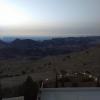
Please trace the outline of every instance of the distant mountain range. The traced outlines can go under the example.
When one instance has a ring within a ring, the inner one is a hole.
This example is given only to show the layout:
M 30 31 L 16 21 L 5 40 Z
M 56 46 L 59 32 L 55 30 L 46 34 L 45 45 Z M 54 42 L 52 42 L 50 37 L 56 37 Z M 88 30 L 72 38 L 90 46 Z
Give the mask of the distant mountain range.
M 43 57 L 50 55 L 57 55 L 66 54 L 68 53 L 81 51 L 88 48 L 95 46 L 98 44 L 100 44 L 100 37 L 98 36 L 94 36 L 90 37 L 77 37 L 61 38 L 56 38 L 48 40 L 41 41 L 37 41 L 30 39 L 16 39 L 11 42 L 7 43 L 9 42 L 5 42 L 1 40 L 0 41 L 0 59 L 11 59 L 13 58 L 18 59 L 16 58 L 20 59 L 24 58 L 25 59 L 33 59 L 31 60 L 35 59 L 35 60 L 40 58 Z
M 0 37 L 0 39 L 6 42 L 11 42 L 15 40 L 16 38 L 21 39 L 30 39 L 38 41 L 38 40 L 41 41 L 45 40 L 52 39 L 52 37 L 44 36 L 39 36 L 35 37 L 37 36 L 33 36 L 29 37 L 31 36 L 25 37 L 26 36 L 21 37 L 23 36 L 18 37 L 12 36 L 3 36 L 5 37 Z

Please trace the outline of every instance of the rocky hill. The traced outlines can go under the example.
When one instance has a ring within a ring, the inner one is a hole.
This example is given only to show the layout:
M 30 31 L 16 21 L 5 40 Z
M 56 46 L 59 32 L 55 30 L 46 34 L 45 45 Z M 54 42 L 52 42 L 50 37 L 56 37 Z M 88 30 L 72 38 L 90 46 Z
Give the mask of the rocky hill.
M 0 59 L 22 59 L 35 60 L 48 56 L 55 55 L 68 54 L 66 53 L 78 52 L 94 46 L 100 43 L 100 37 L 72 37 L 68 38 L 55 38 L 50 40 L 38 41 L 33 40 L 29 39 L 17 39 L 9 43 L 3 42 L 5 41 L 0 41 Z
M 78 72 L 84 72 L 88 71 L 89 72 L 93 75 L 98 76 L 100 75 L 100 60 L 99 62 L 100 56 L 100 46 L 99 42 L 95 41 L 96 42 L 91 41 L 91 47 L 89 43 L 86 44 L 89 44 L 88 48 L 83 49 L 76 52 L 74 51 L 75 52 L 66 53 L 68 52 L 62 53 L 57 54 L 59 55 L 53 54 L 55 55 L 49 55 L 45 56 L 40 59 L 26 59 L 26 57 L 21 59 L 17 58 L 11 59 L 1 59 L 0 62 L 0 73 L 1 81 L 4 86 L 12 86 L 24 81 L 27 76 L 30 75 L 32 76 L 34 80 L 41 80 L 47 79 L 45 78 L 51 79 L 55 78 L 55 72 L 61 73 L 59 72 L 64 71 L 65 71 L 69 73 Z M 19 53 L 17 50 L 19 48 L 19 44 L 17 49 L 17 45 L 15 49 L 13 47 L 13 49 L 8 45 L 8 48 L 11 48 L 9 49 L 6 48 L 4 52 L 1 48 L 0 51 L 1 49 L 4 55 L 6 51 L 8 52 L 9 51 L 12 55 L 13 53 L 13 51 L 10 50 L 13 50 L 15 54 L 15 50 L 16 50 L 16 55 L 17 57 Z M 42 43 L 46 44 L 45 45 L 44 48 L 48 46 L 49 46 L 54 50 L 53 48 L 55 47 L 54 45 L 54 41 L 53 44 L 53 46 L 49 45 L 49 41 L 51 45 L 51 40 L 46 40 L 48 41 L 47 42 L 43 41 Z M 16 41 L 20 41 L 22 42 L 24 40 L 16 40 L 9 44 L 15 46 L 15 45 L 12 44 L 14 43 L 16 44 Z M 58 46 L 61 46 L 62 48 L 64 47 L 57 42 L 56 45 L 59 44 Z M 31 42 L 33 43 L 33 40 L 30 40 L 29 44 Z M 69 46 L 73 47 L 72 46 L 71 43 Z M 25 39 L 23 44 L 24 44 L 26 40 Z M 37 42 L 33 44 L 36 45 Z M 75 48 L 77 47 L 74 44 Z M 53 41 L 55 40 L 56 39 L 52 40 Z M 57 40 L 59 40 L 58 38 Z M 41 42 L 39 43 L 41 44 Z M 62 44 L 64 44 L 63 42 Z M 2 53 L 0 52 L 1 53 L 0 56 Z M 79 43 L 80 45 L 80 42 Z M 57 49 L 58 51 L 58 48 Z
M 43 73 L 55 73 L 55 69 L 57 72 L 61 72 L 59 71 L 63 70 L 67 72 L 78 72 L 82 71 L 80 72 L 88 71 L 95 75 L 99 75 L 100 73 L 100 60 L 99 62 L 100 56 L 100 45 L 97 46 L 93 48 L 90 48 L 86 50 L 75 53 L 61 55 L 53 56 L 48 56 L 43 58 L 39 60 L 31 60 L 31 61 L 23 59 L 21 60 L 14 60 L 16 59 L 12 60 L 11 59 L 9 60 L 1 60 L 0 63 L 0 74 L 2 78 L 7 77 L 14 77 L 26 75 L 33 74 L 35 78 L 40 77 L 45 78 L 40 75 Z M 35 75 L 36 74 L 38 75 Z

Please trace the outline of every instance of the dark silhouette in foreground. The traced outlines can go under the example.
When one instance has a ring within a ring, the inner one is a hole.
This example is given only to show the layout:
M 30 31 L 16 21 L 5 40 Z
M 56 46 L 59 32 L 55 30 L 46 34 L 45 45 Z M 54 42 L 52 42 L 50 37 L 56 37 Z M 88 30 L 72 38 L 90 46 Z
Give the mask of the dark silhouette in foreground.
M 38 84 L 32 80 L 32 79 L 29 75 L 28 77 L 24 84 L 24 100 L 37 100 L 37 96 L 39 89 Z
M 2 100 L 2 88 L 0 83 L 0 100 Z

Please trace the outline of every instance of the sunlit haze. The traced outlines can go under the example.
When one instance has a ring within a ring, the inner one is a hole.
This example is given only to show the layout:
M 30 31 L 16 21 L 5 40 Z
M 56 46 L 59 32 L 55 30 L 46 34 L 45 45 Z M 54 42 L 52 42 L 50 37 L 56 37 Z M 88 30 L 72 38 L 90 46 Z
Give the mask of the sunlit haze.
M 69 36 L 88 35 L 99 35 L 100 33 L 100 0 L 0 0 L 0 36 L 27 36 Z

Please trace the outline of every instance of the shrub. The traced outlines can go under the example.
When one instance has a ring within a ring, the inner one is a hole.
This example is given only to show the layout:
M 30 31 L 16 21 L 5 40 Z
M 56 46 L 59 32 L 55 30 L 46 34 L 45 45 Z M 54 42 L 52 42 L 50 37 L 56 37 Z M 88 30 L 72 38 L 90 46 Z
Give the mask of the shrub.
M 24 84 L 24 100 L 36 100 L 37 99 L 37 95 L 39 90 L 39 87 L 37 83 L 33 81 L 31 77 L 29 76 L 28 76 Z
M 26 71 L 22 71 L 22 74 L 25 75 L 26 73 Z
M 48 65 L 52 65 L 52 63 L 50 62 L 48 62 Z

